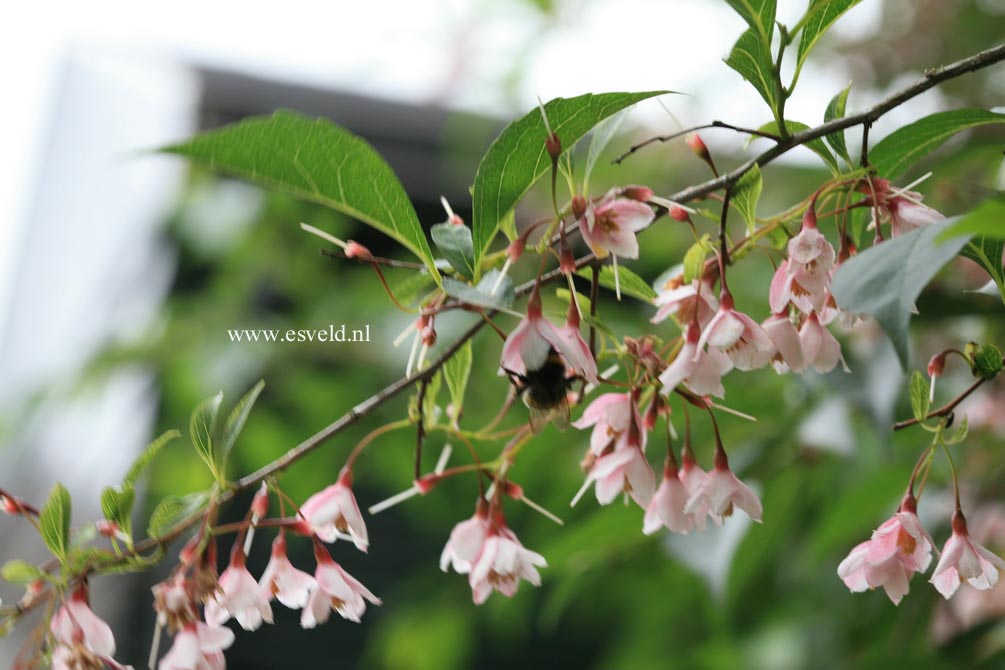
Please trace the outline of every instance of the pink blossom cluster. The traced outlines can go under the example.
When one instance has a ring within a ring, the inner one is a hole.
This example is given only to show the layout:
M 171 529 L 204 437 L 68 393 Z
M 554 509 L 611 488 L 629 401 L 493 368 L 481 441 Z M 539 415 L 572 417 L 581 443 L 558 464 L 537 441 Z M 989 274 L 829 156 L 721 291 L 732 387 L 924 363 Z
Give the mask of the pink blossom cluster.
M 917 517 L 917 501 L 909 492 L 903 500 L 896 514 L 875 530 L 869 540 L 856 546 L 838 567 L 838 574 L 852 593 L 882 587 L 892 602 L 897 605 L 909 591 L 909 581 L 913 574 L 926 572 L 931 562 L 934 542 Z M 950 599 L 964 582 L 977 590 L 989 590 L 998 582 L 999 570 L 1005 570 L 1005 562 L 971 537 L 963 513 L 957 508 L 952 520 L 952 534 L 945 544 L 930 581 L 944 598 Z

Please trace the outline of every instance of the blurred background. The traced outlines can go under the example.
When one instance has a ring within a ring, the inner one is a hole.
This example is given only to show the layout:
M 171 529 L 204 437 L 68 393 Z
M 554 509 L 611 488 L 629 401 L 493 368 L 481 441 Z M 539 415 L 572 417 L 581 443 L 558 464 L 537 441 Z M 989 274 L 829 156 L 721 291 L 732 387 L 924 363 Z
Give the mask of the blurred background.
M 223 388 L 226 408 L 260 378 L 268 384 L 234 453 L 233 475 L 244 474 L 275 458 L 402 374 L 409 351 L 390 344 L 411 319 L 393 309 L 368 270 L 320 257 L 318 241 L 298 230 L 301 220 L 362 243 L 378 254 L 404 257 L 388 239 L 341 215 L 200 171 L 146 150 L 240 118 L 285 107 L 330 118 L 367 138 L 398 172 L 426 226 L 445 220 L 440 194 L 469 221 L 468 189 L 481 155 L 504 123 L 546 99 L 589 92 L 668 89 L 681 93 L 639 105 L 608 150 L 612 158 L 637 140 L 715 119 L 755 128 L 771 117 L 754 91 L 722 62 L 743 23 L 721 0 L 445 0 L 267 4 L 179 0 L 171 4 L 24 2 L 11 8 L 1 51 L 7 93 L 0 115 L 7 134 L 0 162 L 0 485 L 35 502 L 59 479 L 74 493 L 75 524 L 98 518 L 100 488 L 117 481 L 144 444 L 167 428 L 186 429 L 190 410 L 203 398 Z M 903 374 L 881 332 L 864 326 L 841 339 L 852 373 L 779 377 L 771 370 L 726 378 L 728 404 L 760 418 L 756 424 L 725 416 L 722 425 L 734 468 L 764 496 L 765 524 L 755 527 L 737 516 L 720 529 L 688 537 L 642 536 L 640 510 L 619 505 L 599 510 L 590 495 L 570 511 L 587 436 L 548 429 L 524 451 L 513 474 L 530 496 L 567 519 L 564 529 L 515 504 L 507 517 L 525 545 L 549 559 L 543 586 L 473 607 L 465 577 L 440 573 L 436 561 L 453 524 L 471 514 L 474 482 L 463 478 L 368 520 L 372 547 L 366 557 L 340 542 L 334 557 L 385 601 L 356 625 L 338 619 L 314 631 L 301 631 L 296 614 L 276 606 L 276 625 L 245 633 L 227 654 L 229 667 L 480 668 L 534 667 L 635 668 L 1001 668 L 1005 662 L 1005 591 L 959 593 L 949 606 L 919 577 L 898 609 L 880 591 L 852 596 L 834 573 L 842 557 L 893 511 L 926 436 L 915 432 L 890 433 L 891 421 L 907 416 Z M 816 125 L 830 97 L 853 81 L 848 111 L 859 111 L 933 67 L 993 45 L 1005 34 L 1005 0 L 866 0 L 842 18 L 813 54 L 789 107 L 789 118 Z M 988 280 L 977 267 L 961 259 L 921 298 L 914 324 L 915 366 L 922 368 L 932 352 L 972 340 L 1004 343 L 1001 301 L 973 291 Z M 1000 381 L 967 404 L 972 434 L 961 451 L 972 530 L 1001 555 L 1005 549 L 1004 391 Z M 935 173 L 921 188 L 930 204 L 951 215 L 1005 185 L 1000 128 L 963 134 L 908 176 Z M 149 589 L 162 572 L 93 582 L 95 608 L 114 624 L 123 662 L 144 665 L 154 620 Z M 621 166 L 601 166 L 593 188 L 644 182 L 663 195 L 705 178 L 704 167 L 680 144 L 652 146 Z M 998 66 L 939 87 L 882 118 L 872 137 L 938 109 L 1005 103 L 1005 68 Z M 409 486 L 413 435 L 407 431 L 384 437 L 357 465 L 356 494 L 365 507 Z M 332 482 L 350 449 L 370 428 L 404 415 L 402 398 L 302 461 L 281 479 L 297 501 Z M 802 148 L 767 168 L 761 214 L 777 211 L 814 190 L 827 172 Z M 167 494 L 203 490 L 211 482 L 185 439 L 169 445 L 155 464 L 139 515 Z M 321 328 L 330 323 L 369 324 L 371 343 L 237 344 L 226 335 L 233 328 Z M 495 413 L 508 385 L 495 375 L 499 340 L 479 337 L 465 421 L 479 427 Z M 645 233 L 643 258 L 631 267 L 650 281 L 679 260 L 690 242 L 687 232 L 658 225 Z M 952 508 L 945 464 L 937 461 L 920 507 L 922 517 L 941 545 Z M 766 316 L 770 264 L 753 259 L 738 266 L 737 302 L 758 319 Z M 42 542 L 15 518 L 0 518 L 0 560 L 43 557 Z M 651 307 L 606 299 L 602 311 L 620 336 L 646 332 Z M 761 148 L 723 130 L 702 135 L 720 166 L 735 164 Z M 10 665 L 33 620 L 0 642 L 0 665 Z M 970 373 L 951 365 L 939 395 L 964 389 Z M 437 320 L 441 344 L 471 321 L 461 315 Z M 248 564 L 257 575 L 267 560 L 268 533 L 261 533 Z M 806 2 L 779 0 L 779 21 L 793 25 Z M 711 459 L 710 431 L 696 424 L 699 460 Z M 290 541 L 294 563 L 310 564 L 308 545 Z M 541 192 L 517 217 L 532 220 Z M 0 598 L 17 599 L 15 587 L 0 583 Z M 854 156 L 859 134 L 847 133 Z

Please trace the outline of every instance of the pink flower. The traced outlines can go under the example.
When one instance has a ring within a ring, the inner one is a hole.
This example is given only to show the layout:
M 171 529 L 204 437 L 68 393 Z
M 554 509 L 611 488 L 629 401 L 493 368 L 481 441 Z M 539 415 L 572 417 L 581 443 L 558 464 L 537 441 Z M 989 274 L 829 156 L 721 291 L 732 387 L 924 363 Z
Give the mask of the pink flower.
M 740 370 L 752 370 L 763 366 L 767 363 L 773 349 L 772 340 L 760 325 L 744 313 L 735 310 L 732 296 L 723 289 L 720 299 L 720 308 L 703 331 L 697 344 L 696 358 L 707 343 L 709 347 L 721 350 L 729 357 L 735 367 Z
M 301 621 L 302 628 L 314 628 L 317 624 L 326 622 L 333 610 L 345 619 L 359 623 L 366 608 L 366 600 L 375 605 L 381 605 L 382 601 L 335 562 L 325 548 L 315 541 L 315 555 L 317 562 L 315 577 L 318 586 L 311 594 L 302 614 Z
M 865 202 L 874 209 L 870 228 L 877 226 L 876 209 L 879 214 L 879 223 L 890 222 L 893 236 L 940 221 L 946 218 L 941 213 L 921 203 L 923 195 L 914 191 L 894 188 L 888 180 L 880 178 L 872 178 L 871 184 L 865 183 L 859 186 L 859 190 L 866 194 Z
M 685 444 L 682 454 L 682 464 L 678 476 L 688 495 L 685 510 L 689 501 L 694 500 L 691 506 L 691 512 L 684 512 L 692 521 L 697 530 L 705 530 L 709 506 L 707 499 L 695 497 L 708 475 L 695 461 L 691 449 Z
M 196 600 L 194 592 L 195 586 L 185 575 L 184 571 L 179 570 L 170 578 L 156 585 L 152 589 L 154 596 L 154 608 L 158 615 L 157 619 L 160 626 L 167 625 L 172 632 L 181 629 L 184 625 L 197 619 Z
M 259 587 L 264 597 L 268 600 L 275 598 L 288 608 L 297 609 L 305 606 L 312 591 L 317 588 L 317 582 L 311 575 L 294 567 L 287 556 L 285 537 L 280 533 L 274 540 L 270 560 L 259 581 Z
M 904 499 L 897 513 L 873 532 L 871 539 L 856 546 L 838 567 L 838 575 L 852 592 L 860 592 L 882 586 L 893 603 L 897 605 L 909 590 L 909 580 L 912 573 L 925 571 L 930 563 L 933 542 L 916 515 L 916 499 L 909 493 Z
M 473 517 L 457 524 L 453 529 L 441 555 L 440 562 L 440 569 L 446 573 L 451 565 L 456 572 L 462 574 L 469 573 L 482 548 L 488 534 L 489 522 L 485 511 L 481 504 Z
M 698 346 L 700 332 L 697 324 L 692 322 L 688 328 L 683 346 L 675 359 L 659 377 L 663 385 L 662 392 L 667 396 L 680 384 L 685 382 L 696 393 L 703 395 L 712 395 L 722 398 L 725 393 L 721 380 L 722 376 L 732 369 L 733 365 L 728 356 L 717 349 L 702 350 Z
M 829 282 L 830 272 L 834 266 L 836 255 L 834 248 L 817 228 L 815 211 L 811 207 L 805 214 L 800 232 L 788 242 L 789 263 L 787 270 L 790 274 L 803 273 L 803 286 L 811 285 L 814 289 L 823 289 Z
M 790 303 L 794 305 L 804 313 L 823 310 L 828 297 L 827 288 L 829 284 L 829 275 L 824 276 L 811 274 L 798 266 L 792 259 L 787 259 L 780 264 L 773 277 L 769 290 L 769 302 L 771 310 L 775 313 L 784 312 Z
M 547 563 L 543 556 L 524 547 L 502 519 L 497 519 L 488 532 L 486 540 L 472 566 L 469 576 L 469 584 L 472 589 L 474 603 L 481 606 L 495 589 L 509 598 L 517 592 L 519 581 L 523 579 L 538 587 L 541 581 L 537 567 L 547 567 Z
M 206 604 L 205 615 L 207 623 L 214 625 L 221 625 L 233 616 L 245 630 L 257 630 L 263 621 L 271 623 L 273 618 L 271 606 L 268 599 L 263 593 L 255 579 L 245 566 L 245 557 L 239 546 L 235 545 L 229 566 L 219 578 L 219 589 Z
M 630 393 L 607 393 L 599 396 L 585 409 L 581 418 L 571 425 L 576 428 L 583 429 L 593 426 L 590 443 L 590 451 L 599 457 L 610 444 L 626 440 L 633 413 L 633 403 Z M 634 410 L 635 420 L 640 423 L 637 410 Z M 645 436 L 642 432 L 641 439 L 644 446 Z
M 53 667 L 61 670 L 63 668 L 88 667 L 87 663 L 120 667 L 112 658 L 116 647 L 113 633 L 109 625 L 95 614 L 89 606 L 86 583 L 81 582 L 52 618 L 50 622 L 50 628 L 55 642 L 59 645 L 53 654 Z
M 627 442 L 602 456 L 593 463 L 583 487 L 587 487 L 594 482 L 597 501 L 602 505 L 610 504 L 622 493 L 628 493 L 644 510 L 649 503 L 656 487 L 654 474 L 637 441 L 630 438 Z
M 636 233 L 650 225 L 656 216 L 649 205 L 635 200 L 616 197 L 616 192 L 612 191 L 594 204 L 588 204 L 584 215 L 580 220 L 580 230 L 584 240 L 598 258 L 604 258 L 610 254 L 631 259 L 638 258 L 639 248 Z
M 539 370 L 545 363 L 552 350 L 560 354 L 570 368 L 578 375 L 596 380 L 596 363 L 589 351 L 572 342 L 568 330 L 562 330 L 543 317 L 539 295 L 535 289 L 528 303 L 526 316 L 510 334 L 505 341 L 502 353 L 501 366 L 505 372 L 523 376 L 529 371 Z
M 665 283 L 663 289 L 654 301 L 659 308 L 651 320 L 652 323 L 658 323 L 663 321 L 671 315 L 676 315 L 678 322 L 683 325 L 689 324 L 696 319 L 701 327 L 705 327 L 715 314 L 718 309 L 718 303 L 713 293 L 711 281 L 694 279 L 689 286 L 682 286 L 682 276 L 678 275 Z
M 570 300 L 566 324 L 558 330 L 566 339 L 572 358 L 566 358 L 567 362 L 575 369 L 591 384 L 599 384 L 597 365 L 589 346 L 583 338 L 580 331 L 580 318 L 578 305 L 575 300 Z
M 679 478 L 679 473 L 675 464 L 668 462 L 664 469 L 663 479 L 646 508 L 643 527 L 643 532 L 647 535 L 653 534 L 663 526 L 674 532 L 686 534 L 694 527 L 694 519 L 684 511 L 689 495 L 688 490 Z
M 804 358 L 805 365 L 813 367 L 818 373 L 826 373 L 832 370 L 841 359 L 841 352 L 840 345 L 830 331 L 820 323 L 816 313 L 811 313 L 800 329 L 799 338 Z
M 803 351 L 798 332 L 789 317 L 785 313 L 773 315 L 763 322 L 762 326 L 773 343 L 773 353 L 771 359 L 772 364 L 777 372 L 783 373 L 789 370 L 796 372 L 801 372 L 804 365 Z
M 693 516 L 707 505 L 707 513 L 717 524 L 722 525 L 724 518 L 731 515 L 735 506 L 742 510 L 754 521 L 761 522 L 763 511 L 762 504 L 754 491 L 736 477 L 729 467 L 725 452 L 717 448 L 713 470 L 707 473 L 697 490 L 692 493 L 684 509 L 685 513 Z
M 323 541 L 329 543 L 333 542 L 341 535 L 348 534 L 357 548 L 366 553 L 368 546 L 367 530 L 361 513 L 351 489 L 352 479 L 351 471 L 345 469 L 341 472 L 337 482 L 310 497 L 300 508 L 300 519 L 294 530 L 302 534 L 314 533 Z
M 223 650 L 230 647 L 234 640 L 234 633 L 227 627 L 199 622 L 187 624 L 176 636 L 172 647 L 160 662 L 159 666 L 160 670 L 223 670 L 226 665 Z
M 995 586 L 999 577 L 998 570 L 1005 570 L 1005 562 L 986 548 L 973 540 L 969 535 L 965 518 L 958 509 L 952 519 L 952 535 L 945 545 L 940 559 L 930 581 L 946 599 L 952 597 L 962 583 L 967 582 L 977 590 L 989 590 Z

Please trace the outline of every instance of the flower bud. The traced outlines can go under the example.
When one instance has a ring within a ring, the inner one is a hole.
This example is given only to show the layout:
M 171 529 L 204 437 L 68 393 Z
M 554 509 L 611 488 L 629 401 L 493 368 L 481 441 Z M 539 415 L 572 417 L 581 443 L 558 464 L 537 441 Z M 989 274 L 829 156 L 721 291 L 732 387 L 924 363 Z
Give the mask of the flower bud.
M 571 210 L 573 215 L 577 220 L 583 218 L 587 210 L 587 203 L 585 198 L 581 195 L 576 194 L 571 201 Z
M 267 515 L 269 502 L 268 485 L 263 481 L 261 488 L 256 492 L 251 505 L 251 510 L 253 517 L 259 519 L 263 518 Z
M 689 219 L 689 215 L 687 211 L 682 207 L 678 205 L 672 205 L 668 210 L 670 216 L 677 221 L 682 222 L 687 222 Z
M 354 241 L 350 240 L 346 243 L 345 250 L 345 254 L 347 258 L 358 258 L 362 260 L 372 260 L 372 253 L 364 246 Z
M 630 185 L 622 189 L 621 194 L 626 198 L 642 202 L 648 202 L 653 197 L 654 193 L 651 189 L 645 186 L 637 185 Z
M 817 216 L 815 210 L 815 199 L 814 202 L 806 211 L 803 218 L 802 225 L 803 229 L 817 229 Z
M 690 133 L 685 138 L 685 142 L 695 155 L 705 161 L 710 160 L 710 155 L 706 145 L 697 133 Z
M 451 214 L 448 218 L 448 223 L 459 226 L 463 226 L 464 222 L 462 218 L 455 214 Z
M 436 343 L 437 337 L 437 332 L 431 323 L 421 330 L 421 336 L 422 342 L 425 346 L 430 347 Z
M 567 275 L 571 275 L 575 273 L 576 269 L 576 259 L 571 249 L 567 244 L 563 244 L 560 252 L 559 265 L 560 272 Z
M 562 144 L 560 139 L 555 132 L 551 132 L 548 137 L 545 143 L 546 149 L 550 157 L 556 162 L 562 152 Z
M 929 362 L 927 368 L 928 375 L 931 377 L 936 377 L 943 374 L 946 362 L 946 352 L 940 352 L 932 357 Z
M 95 527 L 98 533 L 105 537 L 111 538 L 119 536 L 121 532 L 119 526 L 116 522 L 106 519 L 102 519 L 95 522 Z
M 506 252 L 508 257 L 511 262 L 515 262 L 523 255 L 526 245 L 526 240 L 522 235 L 513 240 L 507 247 Z

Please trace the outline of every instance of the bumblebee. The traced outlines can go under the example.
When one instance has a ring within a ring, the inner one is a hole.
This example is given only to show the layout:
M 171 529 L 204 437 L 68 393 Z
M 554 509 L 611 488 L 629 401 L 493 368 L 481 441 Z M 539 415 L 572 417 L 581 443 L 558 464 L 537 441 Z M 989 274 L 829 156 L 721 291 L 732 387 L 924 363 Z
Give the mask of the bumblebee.
M 543 365 L 535 370 L 528 370 L 524 375 L 506 370 L 521 396 L 524 403 L 529 409 L 531 430 L 536 434 L 542 431 L 547 424 L 553 422 L 558 429 L 563 431 L 569 426 L 570 412 L 567 395 L 571 385 L 576 377 L 566 377 L 566 365 L 555 349 L 551 347 Z

